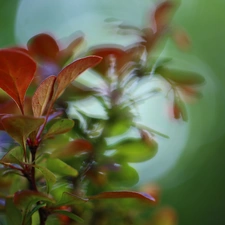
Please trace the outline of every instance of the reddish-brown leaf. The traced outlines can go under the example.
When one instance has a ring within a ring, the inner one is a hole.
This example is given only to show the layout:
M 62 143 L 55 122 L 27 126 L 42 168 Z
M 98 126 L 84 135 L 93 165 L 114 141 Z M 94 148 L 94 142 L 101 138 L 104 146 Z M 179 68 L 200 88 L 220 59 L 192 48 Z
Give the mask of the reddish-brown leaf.
M 56 76 L 50 76 L 42 82 L 34 94 L 32 98 L 32 105 L 33 113 L 35 117 L 39 117 L 42 116 L 45 110 L 47 105 L 52 97 L 54 85 L 56 78 Z
M 36 35 L 29 40 L 27 44 L 28 49 L 31 55 L 38 60 L 43 61 L 56 61 L 57 55 L 59 52 L 59 47 L 56 41 L 53 37 L 48 34 L 44 33 L 43 33 Z
M 125 55 L 125 50 L 123 46 L 117 45 L 101 45 L 91 50 L 92 54 L 102 57 L 102 61 L 96 66 L 94 68 L 97 72 L 104 76 L 108 75 L 108 73 L 110 69 L 110 65 L 114 59 L 116 62 L 116 63 L 120 61 L 118 60 L 122 58 L 121 57 Z M 118 64 L 117 67 L 118 69 Z
M 59 151 L 60 152 L 53 153 L 53 155 L 58 157 L 63 158 L 70 157 L 79 154 L 91 152 L 93 148 L 92 144 L 86 140 L 82 139 L 78 139 L 71 141 L 69 144 L 64 147 L 65 148 Z
M 134 198 L 143 200 L 147 201 L 151 203 L 154 203 L 156 200 L 149 194 L 141 192 L 129 191 L 114 191 L 110 192 L 103 192 L 97 195 L 89 197 L 90 200 L 99 199 L 119 198 Z
M 88 56 L 83 58 L 82 58 L 75 61 L 66 67 L 59 73 L 55 82 L 55 90 L 53 99 L 56 100 L 64 91 L 69 84 L 77 77 L 83 72 L 89 68 L 90 68 L 96 65 L 100 62 L 102 58 L 97 56 Z
M 18 208 L 22 209 L 26 209 L 30 207 L 37 202 L 40 201 L 46 202 L 55 203 L 54 199 L 53 199 L 45 194 L 44 194 L 40 192 L 29 190 L 24 190 L 20 191 L 17 191 L 14 195 L 14 203 Z
M 71 42 L 68 46 L 68 47 L 60 51 L 58 55 L 58 60 L 60 64 L 60 65 L 64 65 L 64 63 L 71 58 L 78 48 L 84 41 L 84 37 L 83 36 L 79 36 L 81 37 L 78 37 Z
M 23 106 L 24 102 L 25 94 L 34 76 L 36 69 L 36 64 L 28 55 L 23 53 L 20 51 L 13 50 L 7 49 L 2 49 L 4 50 L 0 50 L 0 88 L 2 88 L 6 93 L 12 97 L 12 98 L 16 103 L 20 109 L 23 114 Z
M 173 33 L 172 37 L 175 42 L 180 49 L 183 50 L 188 50 L 188 47 L 189 49 L 191 43 L 190 39 L 185 31 L 181 29 L 175 29 L 175 31 Z
M 92 48 L 92 53 L 99 56 L 103 58 L 103 60 L 93 69 L 95 70 L 104 76 L 107 75 L 111 68 L 113 68 L 115 73 L 120 76 L 124 71 L 132 66 L 133 61 L 134 62 L 138 62 L 145 49 L 143 45 L 138 45 L 130 46 L 127 48 L 122 47 L 124 46 L 116 45 L 106 45 L 108 46 L 102 45 L 104 46 L 98 46 L 97 48 L 93 49 Z M 114 64 L 114 67 L 111 66 Z
M 153 28 L 154 32 L 156 32 L 162 30 L 168 24 L 169 20 L 169 16 L 174 5 L 171 1 L 165 1 L 157 6 L 154 12 L 152 20 L 153 22 L 154 27 Z

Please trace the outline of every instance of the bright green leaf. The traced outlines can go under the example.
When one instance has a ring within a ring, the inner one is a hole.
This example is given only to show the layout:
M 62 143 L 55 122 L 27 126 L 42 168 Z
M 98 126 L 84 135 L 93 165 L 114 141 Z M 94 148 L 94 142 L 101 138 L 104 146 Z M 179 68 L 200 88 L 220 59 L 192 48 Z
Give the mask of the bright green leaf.
M 78 175 L 78 171 L 64 162 L 59 159 L 55 158 L 51 158 L 47 160 L 46 164 L 48 169 L 52 171 L 52 172 L 62 176 L 71 176 L 76 177 Z

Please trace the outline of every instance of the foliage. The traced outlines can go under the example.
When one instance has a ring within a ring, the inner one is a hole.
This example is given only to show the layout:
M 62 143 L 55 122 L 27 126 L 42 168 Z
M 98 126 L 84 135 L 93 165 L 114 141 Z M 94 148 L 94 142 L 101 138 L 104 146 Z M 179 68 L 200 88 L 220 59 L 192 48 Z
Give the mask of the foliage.
M 1 96 L 0 122 L 1 136 L 9 136 L 10 143 L 2 152 L 0 173 L 2 177 L 0 184 L 1 209 L 5 214 L 7 224 L 20 224 L 24 225 L 35 224 L 52 224 L 57 217 L 58 224 L 77 224 L 85 221 L 86 224 L 110 224 L 107 215 L 112 216 L 112 212 L 117 216 L 121 214 L 121 222 L 127 220 L 129 214 L 128 201 L 121 202 L 124 208 L 108 212 L 102 209 L 102 198 L 108 205 L 113 204 L 108 199 L 134 198 L 144 200 L 143 204 L 154 205 L 157 201 L 157 194 L 150 191 L 143 192 L 139 190 L 125 190 L 138 182 L 138 173 L 128 164 L 132 162 L 141 162 L 151 159 L 157 152 L 157 142 L 153 139 L 155 135 L 166 136 L 139 123 L 133 109 L 138 103 L 161 91 L 156 88 L 147 90 L 144 96 L 131 96 L 140 83 L 147 79 L 158 78 L 163 80 L 168 84 L 172 103 L 172 118 L 187 120 L 187 114 L 183 100 L 184 95 L 195 97 L 197 93 L 197 86 L 205 81 L 201 76 L 190 71 L 179 71 L 169 67 L 169 61 L 165 59 L 156 59 L 152 54 L 158 40 L 166 34 L 172 35 L 180 48 L 186 48 L 188 44 L 188 38 L 183 32 L 179 32 L 168 25 L 173 4 L 169 1 L 158 5 L 153 13 L 148 27 L 141 29 L 123 24 L 118 27 L 126 34 L 133 31 L 139 37 L 139 41 L 130 46 L 109 45 L 105 46 L 94 46 L 74 61 L 74 53 L 83 41 L 84 37 L 78 37 L 63 50 L 51 35 L 44 33 L 38 34 L 29 40 L 26 48 L 18 46 L 0 50 L 0 88 L 6 92 L 9 96 Z M 73 80 L 89 68 L 102 79 L 102 84 L 98 88 L 89 87 Z M 97 116 L 94 111 L 82 110 L 78 103 L 86 104 L 87 100 L 97 101 L 106 116 Z M 154 220 L 153 224 L 164 224 L 158 220 Z M 135 138 L 129 134 L 131 130 L 135 132 Z

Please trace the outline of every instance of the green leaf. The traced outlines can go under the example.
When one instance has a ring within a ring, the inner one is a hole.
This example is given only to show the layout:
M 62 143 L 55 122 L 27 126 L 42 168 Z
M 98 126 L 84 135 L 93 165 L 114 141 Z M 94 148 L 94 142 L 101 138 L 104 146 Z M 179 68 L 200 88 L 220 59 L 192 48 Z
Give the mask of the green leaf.
M 55 203 L 55 200 L 51 198 L 43 193 L 37 192 L 38 191 L 26 190 L 21 190 L 23 191 L 19 191 L 14 194 L 14 204 L 20 209 L 25 210 L 29 209 L 32 205 L 38 203 L 36 202 L 40 201 L 48 203 Z
M 46 181 L 47 187 L 47 193 L 49 193 L 49 191 L 53 188 L 51 187 L 55 184 L 56 180 L 56 177 L 51 171 L 44 167 L 37 165 L 35 165 L 35 166 L 43 175 Z
M 155 72 L 159 74 L 166 79 L 170 80 L 178 84 L 185 85 L 191 85 L 202 84 L 205 80 L 202 76 L 194 72 L 190 71 L 182 71 L 180 70 L 163 67 L 159 67 Z
M 50 127 L 44 137 L 46 139 L 55 135 L 61 134 L 65 133 L 69 131 L 73 128 L 74 124 L 74 121 L 70 119 L 54 119 L 56 120 L 52 120 L 50 124 L 51 124 Z
M 35 118 L 30 116 L 16 115 L 8 115 L 3 117 L 2 117 L 1 121 L 4 128 L 7 133 L 22 146 L 25 146 L 26 144 L 26 140 L 31 132 L 35 131 L 44 123 L 44 119 L 42 118 Z
M 136 170 L 128 164 L 126 163 L 124 163 L 120 165 L 118 163 L 117 168 L 107 171 L 108 182 L 113 183 L 113 185 L 122 186 L 124 187 L 131 186 L 135 185 L 139 180 L 139 176 Z
M 59 201 L 55 206 L 56 207 L 62 206 L 65 205 L 69 205 L 80 204 L 88 201 L 88 199 L 87 198 L 83 198 L 73 194 L 67 192 L 63 192 L 63 193 L 60 200 Z
M 108 134 L 111 138 L 111 136 L 115 136 L 120 135 L 126 132 L 130 128 L 132 124 L 132 120 L 130 118 L 126 118 L 128 119 L 118 120 L 113 122 L 109 124 L 108 128 L 107 131 L 108 129 L 107 136 Z
M 150 203 L 154 203 L 156 201 L 155 198 L 150 195 L 146 193 L 141 192 L 129 191 L 117 191 L 113 192 L 103 192 L 97 195 L 88 197 L 90 199 L 88 200 L 101 199 L 119 198 L 134 198 L 144 200 Z
M 83 219 L 71 212 L 63 210 L 54 210 L 53 213 L 65 215 L 72 219 L 72 220 L 76 221 L 80 223 L 82 223 L 85 221 Z
M 64 162 L 59 159 L 55 158 L 51 158 L 47 160 L 46 164 L 48 169 L 52 171 L 52 172 L 62 176 L 71 176 L 76 177 L 78 175 L 78 171 Z
M 20 146 L 17 146 L 15 147 L 9 151 L 2 157 L 1 161 L 8 163 L 16 163 L 20 162 L 19 163 L 23 161 L 23 151 Z
M 98 64 L 101 60 L 103 58 L 96 56 L 89 56 L 77 60 L 72 63 L 64 68 L 58 75 L 54 87 L 55 85 L 55 88 L 53 100 L 54 101 L 61 95 L 69 84 L 77 77 L 83 72 L 89 68 L 93 67 Z
M 50 76 L 42 82 L 34 94 L 32 98 L 32 107 L 33 113 L 35 117 L 39 117 L 42 116 L 45 111 L 46 107 L 50 100 L 52 96 L 53 92 L 54 85 L 56 78 L 56 76 Z
M 14 225 L 18 225 L 22 223 L 22 213 L 20 211 L 15 205 L 13 201 L 13 198 L 6 198 L 5 212 L 6 214 L 7 224 Z
M 143 139 L 129 139 L 119 144 L 114 148 L 117 150 L 114 157 L 123 158 L 128 162 L 142 162 L 150 159 L 156 154 L 157 150 L 157 143 L 152 139 L 148 141 L 144 141 Z

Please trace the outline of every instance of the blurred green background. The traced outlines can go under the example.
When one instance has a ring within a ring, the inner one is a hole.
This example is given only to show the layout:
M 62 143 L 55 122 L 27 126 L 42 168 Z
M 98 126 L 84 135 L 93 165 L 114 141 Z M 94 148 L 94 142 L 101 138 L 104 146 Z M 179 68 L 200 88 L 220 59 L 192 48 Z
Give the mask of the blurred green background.
M 170 139 L 158 138 L 159 150 L 156 157 L 149 161 L 135 166 L 140 174 L 140 181 L 138 185 L 149 183 L 159 183 L 162 189 L 162 197 L 161 204 L 172 206 L 177 211 L 179 219 L 179 225 L 225 225 L 224 213 L 225 205 L 225 179 L 223 174 L 225 170 L 225 121 L 223 117 L 225 110 L 225 43 L 225 13 L 225 0 L 182 0 L 177 2 L 178 6 L 171 23 L 183 27 L 190 36 L 192 44 L 191 50 L 187 52 L 180 52 L 171 40 L 167 41 L 159 55 L 172 57 L 176 66 L 193 70 L 198 72 L 207 79 L 201 90 L 203 97 L 194 103 L 187 105 L 189 117 L 188 123 L 172 121 L 166 116 L 164 96 L 158 96 L 140 107 L 141 117 L 146 124 L 157 130 L 170 136 Z M 12 0 L 0 0 L 0 48 L 17 44 L 25 44 L 28 39 L 40 32 L 50 32 L 58 38 L 63 40 L 79 29 L 84 32 L 89 46 L 97 44 L 110 43 L 119 43 L 125 45 L 133 42 L 135 37 L 129 36 L 115 35 L 113 31 L 113 23 L 104 22 L 108 18 L 114 18 L 136 26 L 141 26 L 146 23 L 148 10 L 154 8 L 154 3 L 160 1 L 140 0 L 116 0 L 112 1 L 102 0 Z

